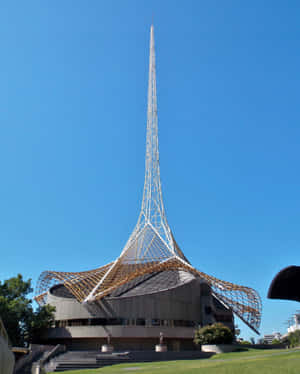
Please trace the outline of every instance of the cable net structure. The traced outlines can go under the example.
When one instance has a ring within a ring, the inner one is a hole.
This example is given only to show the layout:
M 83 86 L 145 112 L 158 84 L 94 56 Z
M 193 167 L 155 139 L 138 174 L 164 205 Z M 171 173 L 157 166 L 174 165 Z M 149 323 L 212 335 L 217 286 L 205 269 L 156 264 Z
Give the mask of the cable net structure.
M 40 304 L 45 303 L 48 290 L 55 284 L 63 284 L 76 298 L 80 303 L 92 303 L 108 295 L 115 289 L 143 275 L 169 270 L 183 270 L 203 279 L 210 285 L 213 295 L 224 305 L 229 308 L 244 322 L 258 334 L 261 318 L 261 300 L 259 294 L 251 288 L 238 285 L 218 279 L 194 268 L 186 258 L 176 242 L 167 221 L 163 203 L 160 176 L 158 139 L 158 127 L 156 81 L 155 51 L 154 42 L 154 30 L 152 24 L 150 34 L 150 52 L 147 121 L 145 177 L 143 196 L 141 211 L 136 225 L 123 250 L 116 260 L 104 266 L 93 270 L 81 272 L 67 272 L 45 271 L 40 275 L 37 286 L 35 299 Z

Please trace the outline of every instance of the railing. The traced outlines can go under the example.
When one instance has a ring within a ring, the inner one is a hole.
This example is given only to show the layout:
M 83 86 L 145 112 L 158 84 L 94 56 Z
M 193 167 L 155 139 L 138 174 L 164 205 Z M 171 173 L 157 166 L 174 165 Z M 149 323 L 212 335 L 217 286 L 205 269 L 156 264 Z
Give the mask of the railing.
M 66 346 L 64 345 L 58 344 L 51 350 L 47 353 L 45 357 L 40 360 L 39 363 L 42 365 L 44 365 L 52 358 L 61 353 L 66 352 Z
M 40 360 L 45 352 L 50 351 L 54 348 L 54 346 L 44 345 L 33 344 L 31 345 L 30 346 L 30 350 L 28 354 L 20 358 L 17 362 L 15 366 L 14 374 L 19 374 L 26 372 L 30 372 L 32 364 L 32 363 Z

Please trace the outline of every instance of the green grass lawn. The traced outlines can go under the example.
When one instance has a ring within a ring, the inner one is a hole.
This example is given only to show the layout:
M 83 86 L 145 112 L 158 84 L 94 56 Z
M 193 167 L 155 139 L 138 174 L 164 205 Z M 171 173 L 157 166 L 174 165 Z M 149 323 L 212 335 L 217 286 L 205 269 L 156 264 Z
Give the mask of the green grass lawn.
M 111 366 L 98 369 L 75 371 L 68 371 L 67 374 L 127 374 L 125 373 L 150 374 L 154 373 L 161 374 L 197 374 L 195 373 L 204 374 L 300 374 L 300 350 L 260 350 L 250 349 L 249 351 L 243 352 L 238 352 L 216 355 L 208 359 L 173 361 L 147 363 L 125 364 Z

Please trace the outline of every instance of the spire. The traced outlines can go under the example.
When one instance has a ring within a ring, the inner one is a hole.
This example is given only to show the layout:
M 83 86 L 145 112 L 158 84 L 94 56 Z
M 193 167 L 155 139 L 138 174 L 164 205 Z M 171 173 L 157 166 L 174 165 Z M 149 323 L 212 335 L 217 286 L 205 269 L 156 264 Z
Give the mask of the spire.
M 158 237 L 161 242 L 159 247 L 163 247 L 164 257 L 168 258 L 176 255 L 186 260 L 177 245 L 173 237 L 166 218 L 163 202 L 160 175 L 158 136 L 157 94 L 156 85 L 156 68 L 155 55 L 154 28 L 152 23 L 150 31 L 150 47 L 149 68 L 148 91 L 147 116 L 146 151 L 145 160 L 145 176 L 143 196 L 141 209 L 138 221 L 136 226 L 124 249 L 127 250 L 130 245 L 142 231 L 150 231 Z M 136 252 L 136 261 L 143 258 L 144 250 L 142 248 Z M 141 248 L 145 245 L 141 243 Z
M 158 266 L 162 263 L 169 262 L 177 258 L 188 264 L 186 259 L 176 243 L 169 227 L 165 214 L 162 197 L 160 175 L 158 141 L 158 127 L 157 104 L 156 81 L 155 49 L 154 44 L 154 28 L 151 24 L 150 35 L 150 47 L 149 70 L 148 93 L 147 118 L 146 152 L 145 161 L 145 178 L 142 205 L 138 221 L 121 254 L 114 262 L 110 268 L 96 285 L 84 301 L 91 301 L 98 297 L 109 284 L 111 284 L 112 279 L 126 279 L 142 269 L 152 269 L 153 265 Z M 134 271 L 132 266 L 135 266 Z
M 149 69 L 148 92 L 147 119 L 146 151 L 145 166 L 145 178 L 142 205 L 138 224 L 143 225 L 149 223 L 155 228 L 165 241 L 170 243 L 172 242 L 170 230 L 166 219 L 162 197 L 159 160 L 158 135 L 157 97 L 156 84 L 156 69 L 155 56 L 154 33 L 154 28 L 152 24 L 150 32 L 150 46 Z

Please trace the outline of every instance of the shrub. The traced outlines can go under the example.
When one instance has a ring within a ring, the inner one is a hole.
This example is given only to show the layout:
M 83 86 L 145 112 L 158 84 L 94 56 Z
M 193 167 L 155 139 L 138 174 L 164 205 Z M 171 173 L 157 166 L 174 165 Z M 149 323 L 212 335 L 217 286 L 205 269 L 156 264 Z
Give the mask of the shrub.
M 296 331 L 289 333 L 287 338 L 290 347 L 295 347 L 300 345 L 300 330 L 296 330 Z
M 195 344 L 231 344 L 233 341 L 234 335 L 232 331 L 227 327 L 221 323 L 216 323 L 212 325 L 208 325 L 198 329 L 195 332 L 194 340 Z
M 281 343 L 280 340 L 276 339 L 273 339 L 271 343 L 271 344 L 276 345 L 280 344 Z
M 240 340 L 239 344 L 245 345 L 249 345 L 253 344 L 249 341 L 245 340 L 241 341 Z

